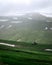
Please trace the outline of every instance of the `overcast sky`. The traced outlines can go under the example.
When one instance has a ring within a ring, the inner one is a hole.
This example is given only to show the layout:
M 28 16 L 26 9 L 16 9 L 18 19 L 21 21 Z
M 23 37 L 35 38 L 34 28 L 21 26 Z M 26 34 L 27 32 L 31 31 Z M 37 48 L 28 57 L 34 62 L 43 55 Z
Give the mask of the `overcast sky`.
M 0 0 L 0 15 L 16 15 L 20 13 L 20 14 L 23 13 L 30 12 L 34 12 L 35 10 L 35 12 L 48 13 L 52 13 L 52 0 Z

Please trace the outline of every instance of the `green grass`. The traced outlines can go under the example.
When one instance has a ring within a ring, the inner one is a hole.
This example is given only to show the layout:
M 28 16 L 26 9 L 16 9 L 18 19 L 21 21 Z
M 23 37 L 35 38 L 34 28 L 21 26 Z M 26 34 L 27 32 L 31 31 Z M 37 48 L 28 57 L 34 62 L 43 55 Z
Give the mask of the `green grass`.
M 14 48 L 3 45 L 0 45 L 0 65 L 52 65 L 52 52 L 47 52 L 43 50 L 46 48 L 52 48 L 52 45 L 50 44 L 42 44 L 32 45 L 32 43 L 20 42 L 12 41 L 4 40 L 0 40 L 0 42 L 6 43 L 13 44 L 17 45 L 17 47 Z M 20 46 L 19 48 L 18 46 L 19 44 Z
M 33 50 L 42 51 L 47 48 L 52 48 L 52 44 L 45 44 L 47 43 L 43 44 L 38 44 L 37 42 L 37 45 L 32 45 L 33 41 L 32 43 L 22 42 L 11 41 L 5 40 L 1 40 L 0 38 L 0 42 L 4 43 L 3 42 L 5 43 L 14 44 L 16 45 L 16 48 L 29 50 Z M 18 48 L 18 46 L 19 46 L 19 47 Z
M 25 65 L 30 65 L 28 64 L 32 65 L 36 64 L 37 65 L 51 65 L 52 63 L 52 55 L 47 55 L 35 53 L 31 54 L 22 52 L 16 52 L 8 51 L 4 50 L 6 51 L 0 50 L 1 54 L 0 52 L 0 61 L 5 64 L 12 65 L 18 65 L 18 64 L 22 65 L 20 64 Z

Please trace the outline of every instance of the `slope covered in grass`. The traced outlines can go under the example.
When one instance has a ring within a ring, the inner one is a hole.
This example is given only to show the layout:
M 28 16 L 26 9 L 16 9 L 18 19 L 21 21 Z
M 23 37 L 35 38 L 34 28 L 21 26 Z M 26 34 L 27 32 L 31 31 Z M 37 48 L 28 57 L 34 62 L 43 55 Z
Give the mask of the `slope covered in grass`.
M 4 40 L 0 40 L 0 43 L 4 43 L 13 44 L 17 47 L 11 47 L 3 45 L 0 45 L 0 64 L 3 65 L 52 65 L 52 52 L 48 52 L 43 49 L 48 48 L 52 48 L 51 44 L 42 44 L 32 45 L 32 43 L 20 42 L 12 41 Z

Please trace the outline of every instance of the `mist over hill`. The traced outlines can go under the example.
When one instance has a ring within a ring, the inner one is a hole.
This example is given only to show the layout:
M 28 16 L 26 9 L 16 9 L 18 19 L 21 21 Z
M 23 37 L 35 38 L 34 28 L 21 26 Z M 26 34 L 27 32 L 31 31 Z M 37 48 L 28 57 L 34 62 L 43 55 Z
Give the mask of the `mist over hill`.
M 27 13 L 21 16 L 0 16 L 0 39 L 2 39 L 13 40 L 23 42 L 21 41 L 28 42 L 35 42 L 33 41 L 40 43 L 46 43 L 44 44 L 49 43 L 51 43 L 52 41 L 52 18 L 51 17 L 47 17 L 43 15 L 42 15 L 39 13 Z

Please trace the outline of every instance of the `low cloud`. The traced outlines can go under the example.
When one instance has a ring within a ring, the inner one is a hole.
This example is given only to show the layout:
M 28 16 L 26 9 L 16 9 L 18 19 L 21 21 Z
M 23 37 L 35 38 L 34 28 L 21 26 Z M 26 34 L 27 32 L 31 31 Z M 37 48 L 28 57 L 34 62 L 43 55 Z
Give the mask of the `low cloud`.
M 18 13 L 24 13 L 28 11 L 33 11 L 42 12 L 47 13 L 45 12 L 52 13 L 52 0 L 0 0 L 0 15 L 11 15 L 9 14 L 13 15 L 12 14 L 16 15 Z

